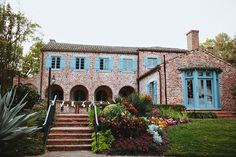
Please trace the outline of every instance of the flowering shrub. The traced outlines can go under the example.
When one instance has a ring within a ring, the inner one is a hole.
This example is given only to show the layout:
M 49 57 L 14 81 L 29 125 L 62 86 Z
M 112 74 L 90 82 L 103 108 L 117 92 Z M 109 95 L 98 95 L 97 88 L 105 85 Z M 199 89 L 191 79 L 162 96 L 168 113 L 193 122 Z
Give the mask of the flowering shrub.
M 160 128 L 164 128 L 168 126 L 168 124 L 165 119 L 160 118 L 156 117 L 149 117 L 148 119 L 149 123 L 158 125 Z
M 154 124 L 152 124 L 148 126 L 147 132 L 153 135 L 153 141 L 158 144 L 162 143 L 163 142 L 162 139 L 161 135 L 158 133 L 158 126 Z
M 152 110 L 152 114 L 153 116 L 157 116 L 159 113 L 157 108 L 153 108 Z
M 138 93 L 134 93 L 132 94 L 127 98 L 124 100 L 126 101 L 130 104 L 131 104 L 136 108 L 138 112 L 137 115 L 140 116 L 146 116 L 146 114 L 151 112 L 153 103 L 151 97 L 146 95 L 139 95 Z
M 153 142 L 153 138 L 152 135 L 146 132 L 139 136 L 128 138 L 126 138 L 122 137 L 115 140 L 112 146 L 112 148 L 113 148 L 117 151 L 127 152 L 135 154 L 135 153 L 140 152 L 148 152 Z
M 123 113 L 120 119 L 112 119 L 111 121 L 107 121 L 105 118 L 100 121 L 101 123 L 102 129 L 111 129 L 112 133 L 114 136 L 115 137 L 133 137 L 138 136 L 145 132 L 146 130 L 146 126 L 144 122 L 142 120 L 135 116 L 131 116 L 131 117 L 124 114 Z
M 123 103 L 126 109 L 132 114 L 134 114 L 138 113 L 137 109 L 131 104 L 126 101 L 123 102 Z

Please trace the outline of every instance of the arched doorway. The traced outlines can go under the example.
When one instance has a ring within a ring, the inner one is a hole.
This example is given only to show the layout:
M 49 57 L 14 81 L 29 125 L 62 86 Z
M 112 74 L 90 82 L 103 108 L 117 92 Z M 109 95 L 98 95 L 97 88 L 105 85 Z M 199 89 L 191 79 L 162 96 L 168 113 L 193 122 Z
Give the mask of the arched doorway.
M 56 94 L 57 96 L 57 100 L 63 100 L 64 98 L 64 92 L 61 86 L 54 84 L 55 85 L 51 85 L 51 100 L 53 100 L 55 96 Z M 45 94 L 45 98 L 49 97 L 48 96 L 48 89 L 47 87 Z
M 102 86 L 98 87 L 95 91 L 95 95 L 94 93 L 95 97 L 95 100 L 98 101 L 112 101 L 112 90 L 107 86 Z
M 119 92 L 119 95 L 122 97 L 126 97 L 130 95 L 134 92 L 135 92 L 134 88 L 130 86 L 125 86 L 121 88 Z
M 71 89 L 70 96 L 71 100 L 76 101 L 84 101 L 88 100 L 88 91 L 86 87 L 81 85 L 77 85 L 75 86 Z

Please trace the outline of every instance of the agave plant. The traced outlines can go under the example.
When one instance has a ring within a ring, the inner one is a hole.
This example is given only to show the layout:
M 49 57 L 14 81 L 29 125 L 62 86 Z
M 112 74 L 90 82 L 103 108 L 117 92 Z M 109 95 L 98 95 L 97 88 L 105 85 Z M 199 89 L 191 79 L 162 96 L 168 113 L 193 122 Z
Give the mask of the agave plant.
M 16 90 L 13 88 L 9 91 L 3 96 L 0 93 L 0 141 L 5 141 L 13 139 L 20 136 L 30 134 L 40 129 L 40 128 L 36 126 L 30 127 L 22 127 L 21 125 L 23 124 L 30 119 L 37 115 L 37 112 L 32 113 L 27 115 L 26 114 L 18 115 L 17 115 L 27 102 L 24 102 L 25 99 L 27 95 L 27 93 L 24 97 L 18 104 L 14 105 L 13 104 L 15 96 Z

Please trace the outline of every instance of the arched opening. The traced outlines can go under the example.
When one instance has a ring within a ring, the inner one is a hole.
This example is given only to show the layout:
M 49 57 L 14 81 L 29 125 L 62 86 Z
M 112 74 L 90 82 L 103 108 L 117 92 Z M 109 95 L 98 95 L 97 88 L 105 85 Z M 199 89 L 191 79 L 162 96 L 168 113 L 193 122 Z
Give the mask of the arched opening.
M 76 101 L 84 101 L 88 100 L 88 92 L 87 88 L 81 85 L 77 85 L 75 86 L 71 89 L 70 96 L 71 100 Z
M 112 101 L 112 90 L 107 86 L 102 86 L 98 87 L 95 91 L 95 95 L 94 93 L 96 101 Z
M 126 97 L 130 95 L 134 92 L 135 92 L 134 88 L 130 86 L 125 86 L 121 88 L 119 92 L 119 95 L 122 97 Z
M 55 85 L 51 85 L 51 100 L 53 100 L 55 96 L 56 94 L 57 96 L 57 100 L 63 100 L 64 98 L 64 93 L 62 87 L 58 85 L 54 84 Z M 47 87 L 45 94 L 45 98 L 49 97 L 48 96 L 48 89 Z

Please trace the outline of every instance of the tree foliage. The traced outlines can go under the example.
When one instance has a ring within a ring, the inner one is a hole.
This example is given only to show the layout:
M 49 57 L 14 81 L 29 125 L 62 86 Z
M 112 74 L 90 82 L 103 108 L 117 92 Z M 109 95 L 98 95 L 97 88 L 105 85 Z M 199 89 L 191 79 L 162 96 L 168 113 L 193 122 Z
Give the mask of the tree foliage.
M 206 41 L 205 42 L 201 44 L 201 48 L 204 49 L 206 49 L 208 47 L 213 47 L 213 51 L 212 53 L 218 57 L 224 60 L 233 64 L 236 64 L 236 35 L 232 40 L 229 35 L 225 33 L 220 33 L 213 39 L 206 39 Z
M 28 74 L 33 75 L 38 73 L 39 72 L 40 64 L 40 50 L 45 44 L 41 38 L 36 38 L 35 37 L 34 42 L 30 48 L 30 52 L 24 56 L 23 55 L 22 66 L 21 76 L 26 77 L 27 77 Z
M 22 57 L 23 47 L 23 43 L 29 39 L 33 36 L 35 31 L 39 26 L 38 24 L 33 23 L 30 21 L 21 13 L 20 12 L 16 13 L 13 12 L 10 5 L 8 4 L 0 4 L 0 79 L 0 84 L 2 87 L 2 91 L 0 92 L 6 91 L 7 87 L 12 84 L 12 79 L 18 72 L 20 61 Z

